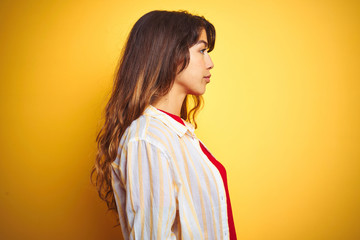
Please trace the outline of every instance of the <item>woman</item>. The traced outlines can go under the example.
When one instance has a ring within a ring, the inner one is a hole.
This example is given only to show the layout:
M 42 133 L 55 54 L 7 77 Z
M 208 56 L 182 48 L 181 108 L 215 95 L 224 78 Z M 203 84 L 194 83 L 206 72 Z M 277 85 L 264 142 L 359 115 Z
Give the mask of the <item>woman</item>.
M 115 80 L 112 94 L 106 107 L 105 122 L 97 138 L 98 152 L 92 175 L 96 174 L 95 183 L 101 198 L 106 201 L 108 208 L 117 211 L 124 239 L 236 239 L 236 236 L 227 186 L 225 169 L 210 153 L 193 132 L 196 127 L 195 116 L 202 105 L 202 95 L 205 91 L 206 86 L 210 81 L 210 71 L 214 66 L 208 53 L 215 47 L 215 27 L 203 17 L 193 15 L 186 12 L 152 11 L 141 17 L 133 26 L 124 49 Z

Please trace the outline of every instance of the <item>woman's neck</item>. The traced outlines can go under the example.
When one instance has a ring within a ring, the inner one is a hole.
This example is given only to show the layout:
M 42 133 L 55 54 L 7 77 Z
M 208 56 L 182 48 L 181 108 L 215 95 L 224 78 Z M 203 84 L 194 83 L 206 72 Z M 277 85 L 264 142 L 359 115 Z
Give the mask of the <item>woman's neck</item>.
M 186 95 L 182 94 L 176 94 L 172 91 L 171 90 L 168 94 L 160 98 L 159 100 L 152 104 L 155 107 L 162 110 L 180 117 L 181 115 L 181 108 Z

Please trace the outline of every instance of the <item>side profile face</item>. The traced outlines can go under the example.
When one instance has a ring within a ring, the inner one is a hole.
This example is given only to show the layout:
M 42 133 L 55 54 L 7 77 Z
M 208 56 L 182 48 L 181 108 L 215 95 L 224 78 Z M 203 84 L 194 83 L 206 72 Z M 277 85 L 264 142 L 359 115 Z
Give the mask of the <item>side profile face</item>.
M 181 72 L 177 75 L 175 79 L 174 86 L 177 90 L 179 94 L 185 94 L 200 95 L 204 94 L 206 89 L 206 85 L 210 82 L 210 71 L 214 66 L 214 65 L 207 51 L 208 45 L 206 31 L 202 30 L 198 41 L 193 47 L 189 48 L 190 58 L 188 66 Z

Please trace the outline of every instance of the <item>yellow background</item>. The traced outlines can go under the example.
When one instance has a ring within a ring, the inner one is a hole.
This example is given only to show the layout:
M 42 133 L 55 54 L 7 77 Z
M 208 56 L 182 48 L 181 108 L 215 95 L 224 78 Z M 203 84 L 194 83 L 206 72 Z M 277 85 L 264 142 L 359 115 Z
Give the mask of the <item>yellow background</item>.
M 211 54 L 215 67 L 212 71 L 213 76 L 205 94 L 205 107 L 199 116 L 197 135 L 226 167 L 238 239 L 246 240 L 349 240 L 360 239 L 360 57 L 360 5 L 358 1 L 284 1 L 249 0 L 239 1 L 184 0 L 180 1 L 35 1 L 0 1 L 1 32 L 0 43 L 1 164 L 0 169 L 0 239 L 119 239 L 120 229 L 111 227 L 116 224 L 112 215 L 106 212 L 106 206 L 97 196 L 96 190 L 88 181 L 96 150 L 95 137 L 101 122 L 101 114 L 111 87 L 113 74 L 124 40 L 135 21 L 148 11 L 156 9 L 178 10 L 183 8 L 206 17 L 216 26 L 217 38 L 215 50 Z

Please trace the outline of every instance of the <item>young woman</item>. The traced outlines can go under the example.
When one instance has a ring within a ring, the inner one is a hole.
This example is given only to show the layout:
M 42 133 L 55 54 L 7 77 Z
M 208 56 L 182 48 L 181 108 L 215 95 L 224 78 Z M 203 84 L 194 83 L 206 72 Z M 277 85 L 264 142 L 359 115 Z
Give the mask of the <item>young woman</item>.
M 115 80 L 112 94 L 106 107 L 105 122 L 97 138 L 98 152 L 92 175 L 96 175 L 95 182 L 100 196 L 107 204 L 108 208 L 117 211 L 124 239 L 236 239 L 225 170 L 193 132 L 196 127 L 195 116 L 203 102 L 201 95 L 205 92 L 206 85 L 210 82 L 210 71 L 214 66 L 209 54 L 215 43 L 215 27 L 203 17 L 190 14 L 185 11 L 172 12 L 168 11 L 152 11 L 141 17 L 132 28 L 126 43 Z

